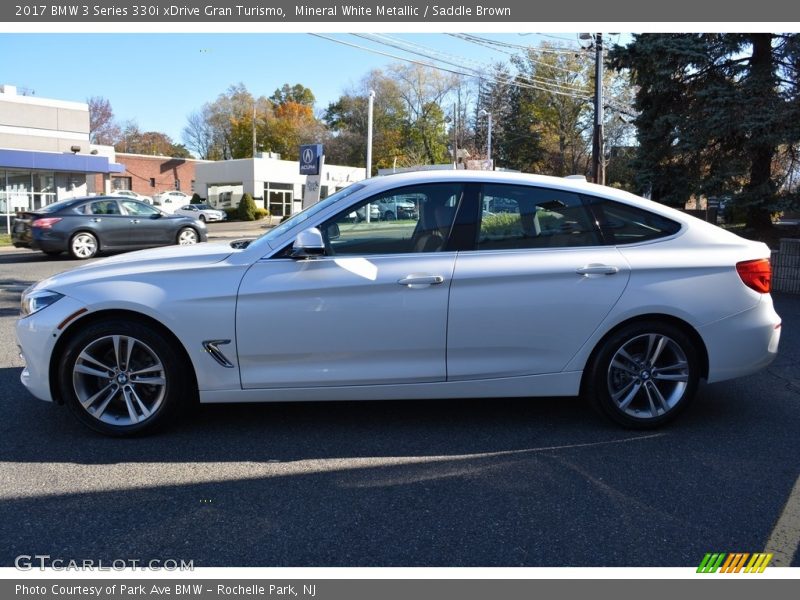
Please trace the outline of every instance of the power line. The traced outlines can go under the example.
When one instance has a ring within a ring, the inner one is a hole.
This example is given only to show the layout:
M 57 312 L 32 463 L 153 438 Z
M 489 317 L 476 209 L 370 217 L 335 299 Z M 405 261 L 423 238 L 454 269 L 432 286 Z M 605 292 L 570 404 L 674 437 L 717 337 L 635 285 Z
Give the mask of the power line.
M 309 35 L 354 48 L 399 60 L 459 75 L 470 77 L 475 77 L 521 88 L 533 89 L 558 95 L 566 96 L 578 99 L 589 100 L 589 96 L 577 94 L 578 93 L 563 92 L 548 88 L 530 84 L 527 84 L 517 81 L 513 77 L 506 80 L 484 73 L 479 73 L 472 71 L 457 70 L 441 66 L 430 62 L 417 60 L 382 51 L 382 50 L 371 48 L 316 33 L 307 33 Z
M 474 70 L 478 70 L 483 73 L 491 70 L 492 66 L 462 57 L 455 56 L 402 40 L 383 35 L 353 34 L 352 35 L 404 51 L 458 67 Z M 556 79 L 518 74 L 516 77 L 532 83 L 574 92 L 590 93 L 588 89 L 582 84 L 563 82 Z M 559 68 L 555 65 L 551 65 L 530 59 L 532 61 L 548 67 Z M 570 74 L 584 75 L 577 71 L 567 70 Z M 465 66 L 464 62 L 470 63 L 476 67 Z M 443 56 L 448 58 L 440 58 Z

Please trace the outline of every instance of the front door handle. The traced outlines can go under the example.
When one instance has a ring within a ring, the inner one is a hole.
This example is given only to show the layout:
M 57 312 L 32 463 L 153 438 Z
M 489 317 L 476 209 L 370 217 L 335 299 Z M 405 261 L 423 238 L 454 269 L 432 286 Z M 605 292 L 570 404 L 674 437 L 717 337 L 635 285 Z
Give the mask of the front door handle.
M 131 223 L 138 224 L 140 222 L 139 219 L 131 219 Z
M 582 275 L 601 275 L 599 274 L 609 275 L 616 274 L 620 270 L 616 266 L 600 264 L 590 264 L 576 269 L 576 273 Z
M 91 221 L 97 223 L 101 222 L 101 220 L 102 219 L 94 217 L 96 218 L 92 218 Z
M 413 287 L 426 287 L 432 285 L 437 285 L 444 282 L 444 277 L 437 275 L 409 275 L 397 281 L 398 284 Z

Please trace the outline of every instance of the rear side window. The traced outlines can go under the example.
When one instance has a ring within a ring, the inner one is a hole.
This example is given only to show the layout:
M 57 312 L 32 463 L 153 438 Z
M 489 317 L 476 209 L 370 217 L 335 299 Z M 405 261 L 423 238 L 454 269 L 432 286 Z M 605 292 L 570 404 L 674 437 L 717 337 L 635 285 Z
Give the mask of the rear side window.
M 603 244 L 593 221 L 591 214 L 578 195 L 560 190 L 516 185 L 491 184 L 483 186 L 481 197 L 481 221 L 476 248 L 481 250 L 576 247 L 595 246 Z
M 99 201 L 93 202 L 88 205 L 88 213 L 95 215 L 117 215 L 121 214 L 116 201 L 105 200 L 103 201 Z
M 635 207 L 605 199 L 584 197 L 585 201 L 589 204 L 603 235 L 606 244 L 615 245 L 621 245 L 649 241 L 670 236 L 678 232 L 682 228 L 680 224 L 660 215 Z

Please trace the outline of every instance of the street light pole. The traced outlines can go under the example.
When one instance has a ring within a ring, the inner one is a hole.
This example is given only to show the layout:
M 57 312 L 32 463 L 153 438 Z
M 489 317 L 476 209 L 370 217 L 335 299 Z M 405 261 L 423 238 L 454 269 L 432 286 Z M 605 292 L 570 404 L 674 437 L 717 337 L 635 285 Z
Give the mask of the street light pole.
M 368 103 L 368 120 L 367 141 L 366 164 L 366 178 L 371 178 L 372 154 L 373 124 L 373 107 L 375 95 L 375 91 L 370 89 Z
M 603 157 L 604 152 L 603 135 L 603 50 L 602 33 L 596 33 L 594 36 L 595 58 L 595 96 L 594 103 L 595 115 L 594 122 L 593 143 L 592 160 L 593 166 L 592 170 L 594 182 L 601 185 L 605 185 L 605 167 Z

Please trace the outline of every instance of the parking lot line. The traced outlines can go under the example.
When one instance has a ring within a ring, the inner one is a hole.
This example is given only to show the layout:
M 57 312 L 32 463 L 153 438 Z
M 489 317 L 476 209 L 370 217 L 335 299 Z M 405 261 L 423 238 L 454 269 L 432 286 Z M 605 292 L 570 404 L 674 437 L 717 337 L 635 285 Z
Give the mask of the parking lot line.
M 773 553 L 772 566 L 790 567 L 800 544 L 800 477 L 798 477 L 780 516 L 774 527 L 765 547 L 764 553 Z

